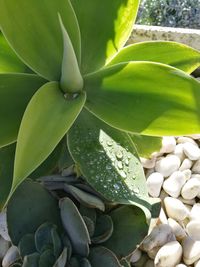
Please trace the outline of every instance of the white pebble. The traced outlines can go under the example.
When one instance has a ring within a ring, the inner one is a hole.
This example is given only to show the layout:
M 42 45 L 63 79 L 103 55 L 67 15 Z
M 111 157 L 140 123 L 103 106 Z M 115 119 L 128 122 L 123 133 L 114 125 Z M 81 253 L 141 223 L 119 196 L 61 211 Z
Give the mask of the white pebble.
M 176 265 L 175 267 L 189 267 L 187 266 L 186 265 L 181 263 L 181 264 Z
M 192 264 L 196 261 L 200 259 L 200 241 L 196 241 L 191 238 L 192 237 L 187 236 L 183 241 L 182 243 L 183 251 L 183 257 L 184 263 L 188 265 Z
M 149 251 L 156 247 L 160 247 L 162 246 L 173 239 L 174 239 L 174 235 L 170 226 L 166 224 L 163 224 L 156 226 L 152 231 L 143 241 L 141 245 L 141 249 L 145 251 Z
M 141 259 L 142 254 L 141 249 L 140 251 L 137 247 L 132 254 L 130 260 L 130 262 L 134 263 L 138 261 L 139 261 L 140 257 Z
M 200 203 L 195 203 L 197 204 L 194 204 L 191 210 L 190 215 L 190 220 L 199 220 L 200 222 Z
M 185 175 L 187 181 L 188 180 L 191 178 L 192 172 L 190 169 L 188 169 L 181 172 Z
M 200 260 L 199 260 L 194 263 L 194 267 L 200 267 Z
M 192 178 L 188 180 L 184 185 L 181 191 L 181 194 L 183 198 L 188 199 L 192 199 L 194 198 L 199 194 L 200 190 L 200 183 L 199 179 L 195 178 Z
M 186 233 L 183 228 L 179 225 L 180 224 L 171 218 L 169 218 L 168 221 L 169 226 L 173 229 L 172 230 L 178 241 L 180 241 L 184 238 L 186 237 Z
M 193 163 L 190 159 L 186 158 L 187 159 L 184 159 L 179 169 L 181 171 L 183 171 L 191 168 Z
M 197 146 L 197 144 L 193 139 L 189 137 L 182 136 L 178 138 L 177 141 L 178 144 L 183 144 L 188 142 L 193 144 Z
M 6 212 L 4 211 L 0 213 L 0 236 L 2 236 L 5 240 L 10 241 L 11 241 L 8 233 L 7 223 Z
M 189 236 L 195 240 L 199 240 L 200 242 L 200 221 L 196 220 L 193 220 L 189 222 L 186 227 L 186 230 Z
M 161 247 L 154 247 L 154 248 L 148 251 L 147 252 L 148 257 L 149 255 L 149 258 L 154 260 L 160 248 Z
M 184 198 L 180 196 L 178 199 L 185 204 L 192 205 L 194 205 L 196 203 L 195 199 L 184 199 Z
M 163 224 L 168 224 L 168 221 L 165 213 L 162 207 L 161 206 L 159 217 L 159 222 Z
M 140 158 L 143 168 L 150 169 L 154 168 L 155 166 L 156 158 L 154 157 L 150 159 L 145 158 L 141 157 Z
M 181 161 L 183 161 L 185 158 L 185 154 L 183 150 L 183 144 L 178 144 L 178 146 L 177 144 L 173 153 L 174 155 L 178 156 Z
M 166 157 L 161 159 L 162 160 L 157 161 L 155 166 L 155 170 L 160 173 L 165 177 L 167 177 L 171 175 L 174 171 L 177 171 L 180 166 L 180 162 L 181 164 L 179 157 L 178 157 L 174 155 L 167 155 Z
M 200 160 L 197 160 L 194 164 L 192 168 L 192 172 L 196 174 L 200 174 Z
M 173 173 L 169 178 L 165 180 L 163 184 L 163 188 L 168 194 L 169 195 L 176 198 L 179 196 L 183 185 L 185 184 L 186 180 L 186 178 L 184 174 L 180 171 L 177 171 Z
M 190 137 L 195 140 L 200 139 L 200 134 L 195 134 L 191 135 L 187 135 Z
M 183 146 L 183 150 L 185 154 L 188 158 L 192 160 L 196 160 L 200 159 L 200 149 L 198 148 L 199 147 L 193 144 L 188 142 L 186 143 L 184 143 Z
M 155 263 L 155 267 L 173 267 L 179 263 L 180 263 L 182 255 L 182 248 L 178 241 L 173 241 L 164 245 L 158 252 L 155 258 L 154 265 Z
M 18 259 L 20 258 L 19 251 L 17 247 L 15 246 L 13 246 L 9 248 L 6 253 L 3 259 L 2 263 L 2 267 L 8 267 Z
M 163 183 L 164 178 L 163 175 L 157 172 L 155 172 L 151 174 L 147 179 L 147 186 L 149 195 L 153 197 L 159 197 L 161 188 Z
M 176 146 L 176 139 L 174 137 L 170 136 L 164 136 L 162 140 L 162 146 L 160 152 L 163 153 L 169 153 L 173 152 Z
M 184 204 L 179 200 L 171 197 L 166 197 L 164 200 L 164 202 L 166 210 L 168 217 L 169 217 L 177 221 L 181 221 L 185 219 L 188 215 L 188 211 Z

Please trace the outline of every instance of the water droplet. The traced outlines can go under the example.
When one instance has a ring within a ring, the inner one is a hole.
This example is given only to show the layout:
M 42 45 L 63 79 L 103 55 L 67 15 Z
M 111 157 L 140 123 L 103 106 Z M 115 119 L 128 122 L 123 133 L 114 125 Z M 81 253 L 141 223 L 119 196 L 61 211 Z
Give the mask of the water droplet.
M 131 159 L 131 155 L 132 154 L 128 153 L 128 159 Z
M 106 169 L 109 170 L 113 169 L 112 168 L 112 167 L 109 163 L 107 166 L 106 164 Z
M 113 144 L 114 143 L 110 140 L 108 140 L 107 143 L 108 146 L 112 146 Z
M 123 169 L 123 165 L 121 161 L 120 160 L 117 164 L 117 166 L 119 169 Z
M 129 160 L 127 158 L 125 161 L 125 165 L 128 166 L 129 164 Z
M 139 188 L 134 188 L 133 190 L 135 194 L 139 194 Z
M 121 151 L 118 151 L 116 154 L 116 156 L 119 160 L 123 158 L 123 155 Z
M 119 190 L 120 188 L 121 187 L 117 184 L 115 184 L 113 185 L 114 189 Z
M 120 173 L 121 177 L 125 179 L 127 176 L 125 172 L 124 171 L 120 171 Z

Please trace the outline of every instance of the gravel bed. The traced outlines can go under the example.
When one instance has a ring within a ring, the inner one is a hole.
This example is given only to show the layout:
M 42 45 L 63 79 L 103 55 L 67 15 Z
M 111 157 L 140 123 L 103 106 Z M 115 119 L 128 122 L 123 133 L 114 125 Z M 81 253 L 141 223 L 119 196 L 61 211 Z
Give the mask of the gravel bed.
M 152 197 L 161 198 L 162 207 L 159 218 L 152 220 L 149 233 L 140 246 L 133 254 L 131 260 L 134 266 L 155 267 L 200 267 L 200 135 L 194 135 L 192 136 L 170 137 L 163 137 L 161 150 L 152 154 L 150 159 L 141 158 L 142 163 L 145 170 L 149 195 Z

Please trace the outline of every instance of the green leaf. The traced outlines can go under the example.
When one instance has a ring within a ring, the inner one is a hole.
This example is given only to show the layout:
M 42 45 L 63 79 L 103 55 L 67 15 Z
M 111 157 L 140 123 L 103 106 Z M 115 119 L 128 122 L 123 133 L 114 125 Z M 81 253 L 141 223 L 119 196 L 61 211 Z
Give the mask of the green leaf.
M 49 80 L 60 80 L 63 51 L 63 46 L 62 35 L 59 23 L 58 13 L 60 13 L 73 45 L 77 58 L 80 58 L 80 33 L 78 23 L 73 9 L 69 0 L 58 0 L 54 1 L 44 0 L 42 2 L 39 0 L 19 0 L 16 5 L 15 0 L 0 0 L 0 23 L 2 32 L 6 37 L 10 44 L 23 61 L 36 72 Z
M 123 206 L 112 211 L 109 215 L 111 216 L 113 223 L 113 233 L 109 240 L 105 243 L 103 245 L 114 252 L 120 259 L 129 255 L 136 249 L 136 246 L 140 244 L 148 232 L 148 226 L 146 222 L 146 217 L 142 210 L 137 207 L 129 206 Z
M 59 15 L 60 26 L 62 31 L 63 39 L 63 44 L 64 48 L 62 64 L 61 82 L 60 83 L 61 87 L 64 92 L 73 93 L 77 92 L 82 90 L 83 86 L 83 79 L 80 72 L 79 66 L 74 49 L 67 31 L 63 23 L 61 16 Z
M 32 234 L 25 234 L 21 239 L 19 242 L 18 247 L 20 254 L 20 255 L 22 258 L 22 259 L 27 255 L 34 253 L 36 251 L 34 235 Z
M 61 224 L 60 217 L 58 206 L 56 201 L 47 190 L 44 189 L 39 183 L 33 182 L 30 180 L 26 180 L 19 186 L 9 201 L 7 208 L 7 215 L 8 231 L 11 238 L 13 244 L 17 245 L 22 237 L 26 234 L 30 233 L 34 233 L 41 224 L 47 221 L 51 222 L 61 228 Z
M 27 68 L 18 58 L 17 56 L 10 47 L 5 39 L 1 33 L 0 35 L 0 73 L 19 72 L 24 73 L 22 72 L 26 72 Z
M 60 200 L 61 219 L 63 224 L 64 229 L 68 235 L 72 244 L 74 253 L 82 256 L 83 257 L 87 257 L 89 253 L 90 236 L 89 235 L 87 227 L 82 217 L 74 203 L 73 204 L 72 200 L 66 197 Z
M 81 113 L 73 126 L 68 133 L 68 146 L 71 154 L 74 160 L 77 164 L 88 183 L 108 200 L 120 203 L 127 203 L 127 201 L 132 201 L 136 203 L 147 204 L 143 199 L 147 199 L 148 195 L 146 185 L 146 181 L 142 167 L 135 148 L 128 135 L 115 129 L 104 123 L 88 112 L 84 110 Z
M 102 67 L 119 49 L 123 47 L 127 40 L 132 30 L 133 24 L 135 20 L 137 14 L 137 10 L 139 5 L 139 0 L 94 0 L 96 1 L 86 0 L 82 1 L 78 0 L 71 0 L 73 5 L 78 19 L 81 33 L 82 53 L 82 72 L 87 73 L 93 71 Z
M 104 247 L 100 246 L 93 248 L 90 251 L 89 259 L 91 263 L 92 266 L 96 267 L 100 267 L 104 266 L 109 267 L 121 267 L 121 265 L 118 260 L 114 253 L 108 249 Z
M 160 151 L 160 150 L 162 146 L 162 139 L 161 137 L 149 136 L 142 135 L 136 134 L 129 134 L 132 140 L 135 145 L 140 156 L 145 158 L 149 158 L 153 152 Z
M 2 209 L 6 201 L 10 191 L 12 183 L 13 171 L 13 165 L 14 161 L 15 149 L 16 145 L 14 144 L 7 146 L 0 149 L 0 185 L 1 183 L 0 190 L 0 209 Z
M 40 87 L 45 83 L 45 80 L 35 75 L 27 74 L 0 74 L 0 125 L 2 125 L 0 133 L 0 147 L 7 145 L 16 141 L 19 128 L 23 114 L 27 105 L 29 101 L 33 95 L 38 89 Z
M 25 256 L 22 267 L 38 267 L 39 259 L 40 256 L 39 253 L 35 253 Z
M 53 263 L 54 265 L 56 259 L 55 258 L 52 251 L 49 249 L 47 250 L 46 250 L 40 255 L 39 262 L 39 266 L 37 267 L 46 267 L 53 266 Z
M 111 217 L 108 215 L 100 215 L 97 219 L 97 223 L 96 221 L 94 236 L 92 238 L 92 243 L 95 244 L 99 244 L 104 242 L 108 240 L 111 236 L 113 232 L 113 223 Z
M 188 46 L 174 42 L 164 41 L 151 41 L 149 42 L 144 42 L 130 45 L 119 51 L 119 52 L 111 61 L 108 65 L 118 64 L 118 63 L 130 61 L 150 61 L 157 62 L 173 66 L 186 72 L 190 74 L 197 68 L 200 66 L 200 52 Z
M 150 62 L 128 62 L 115 65 L 85 77 L 85 87 L 87 91 L 87 98 L 86 107 L 97 116 L 114 127 L 130 132 L 138 133 L 155 136 L 172 135 L 195 134 L 200 132 L 200 82 L 193 78 L 189 75 L 175 68 L 162 64 Z
M 53 266 L 54 267 L 65 267 L 66 265 L 67 259 L 67 255 L 68 251 L 66 247 L 65 247 L 62 252 Z
M 36 248 L 39 253 L 43 253 L 45 250 L 52 249 L 53 251 L 53 243 L 52 234 L 52 230 L 55 226 L 52 223 L 46 222 L 42 224 L 41 224 L 35 233 L 35 242 Z
M 14 176 L 13 180 L 12 191 L 35 169 L 44 161 L 53 150 L 71 126 L 78 115 L 85 101 L 85 94 L 83 93 L 73 96 L 69 99 L 65 97 L 59 88 L 59 84 L 56 82 L 50 82 L 41 87 L 33 97 L 30 102 L 26 110 L 22 120 L 18 136 L 16 151 L 14 170 Z

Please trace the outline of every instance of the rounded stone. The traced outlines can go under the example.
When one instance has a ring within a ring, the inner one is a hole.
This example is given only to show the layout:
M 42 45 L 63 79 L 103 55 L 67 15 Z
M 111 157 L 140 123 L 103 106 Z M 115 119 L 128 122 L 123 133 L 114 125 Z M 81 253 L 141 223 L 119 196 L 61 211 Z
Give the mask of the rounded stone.
M 153 197 L 159 197 L 161 188 L 163 183 L 164 179 L 163 175 L 157 172 L 153 172 L 155 173 L 150 174 L 148 178 L 147 179 L 147 186 L 149 195 Z
M 181 162 L 178 156 L 170 154 L 171 155 L 168 155 L 164 158 L 160 159 L 162 160 L 157 161 L 155 166 L 155 170 L 160 173 L 165 177 L 167 177 L 171 175 L 171 174 L 179 169 Z
M 200 159 L 200 149 L 198 148 L 199 147 L 191 143 L 187 142 L 183 144 L 183 150 L 186 156 L 191 160 L 196 160 Z
M 170 197 L 166 197 L 164 200 L 164 202 L 166 210 L 168 217 L 169 217 L 177 221 L 181 221 L 185 219 L 188 215 L 189 214 L 187 209 L 183 203 L 178 199 Z

